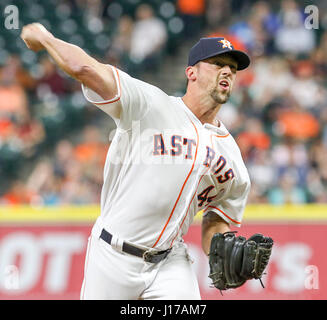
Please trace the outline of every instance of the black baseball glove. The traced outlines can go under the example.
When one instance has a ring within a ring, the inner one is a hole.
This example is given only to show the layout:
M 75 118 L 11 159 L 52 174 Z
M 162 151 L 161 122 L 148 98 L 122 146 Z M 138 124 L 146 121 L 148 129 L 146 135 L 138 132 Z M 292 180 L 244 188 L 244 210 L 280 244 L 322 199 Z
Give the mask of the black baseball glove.
M 272 251 L 273 241 L 270 237 L 266 237 L 261 234 L 255 234 L 248 239 L 241 236 L 236 237 L 234 232 L 227 232 L 223 233 L 217 233 L 212 237 L 209 256 L 210 273 L 209 276 L 212 280 L 215 287 L 220 290 L 224 290 L 232 288 L 236 288 L 242 286 L 248 279 L 259 279 L 262 285 L 261 278 L 269 260 Z

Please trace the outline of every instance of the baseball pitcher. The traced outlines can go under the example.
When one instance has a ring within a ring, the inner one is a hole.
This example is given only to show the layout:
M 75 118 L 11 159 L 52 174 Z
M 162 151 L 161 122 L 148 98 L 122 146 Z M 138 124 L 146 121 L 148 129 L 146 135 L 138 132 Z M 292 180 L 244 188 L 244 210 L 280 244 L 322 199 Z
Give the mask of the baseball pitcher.
M 101 213 L 94 225 L 89 239 L 85 262 L 84 278 L 81 291 L 81 299 L 201 299 L 197 279 L 192 267 L 192 262 L 183 238 L 198 211 L 203 209 L 202 236 L 202 248 L 209 257 L 210 275 L 214 286 L 220 290 L 239 287 L 249 279 L 260 279 L 268 262 L 273 244 L 273 240 L 258 233 L 247 239 L 231 232 L 230 225 L 240 226 L 250 187 L 250 180 L 237 145 L 223 123 L 217 119 L 218 110 L 228 99 L 232 91 L 237 72 L 248 67 L 250 60 L 246 53 L 236 50 L 228 40 L 223 38 L 202 38 L 191 48 L 185 73 L 188 81 L 186 93 L 182 98 L 168 95 L 158 88 L 135 78 L 113 66 L 100 63 L 80 48 L 57 38 L 37 22 L 24 27 L 20 36 L 33 51 L 46 50 L 62 70 L 81 83 L 85 98 L 110 116 L 116 122 L 117 130 L 108 152 L 104 170 L 104 179 L 101 196 Z

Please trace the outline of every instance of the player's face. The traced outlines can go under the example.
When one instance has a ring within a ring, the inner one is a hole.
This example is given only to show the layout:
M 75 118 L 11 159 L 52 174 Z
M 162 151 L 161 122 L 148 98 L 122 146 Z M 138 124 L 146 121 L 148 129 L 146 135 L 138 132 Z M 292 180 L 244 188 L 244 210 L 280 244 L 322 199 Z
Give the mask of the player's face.
M 198 72 L 198 79 L 202 84 L 205 89 L 214 101 L 218 104 L 222 104 L 227 102 L 232 91 L 233 86 L 235 81 L 237 68 L 237 62 L 228 54 L 224 54 L 201 61 Z

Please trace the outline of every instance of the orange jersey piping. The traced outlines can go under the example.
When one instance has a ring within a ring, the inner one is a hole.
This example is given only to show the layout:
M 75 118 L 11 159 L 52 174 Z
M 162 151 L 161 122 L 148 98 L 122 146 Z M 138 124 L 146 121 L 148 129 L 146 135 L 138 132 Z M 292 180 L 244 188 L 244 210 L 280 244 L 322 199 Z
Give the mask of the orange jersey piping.
M 235 220 L 230 217 L 224 212 L 220 209 L 216 207 L 212 206 L 209 205 L 206 209 L 211 208 L 218 210 L 220 212 L 227 218 L 231 221 L 235 223 L 235 224 L 239 224 L 240 226 L 241 222 Z
M 118 80 L 119 92 L 120 93 L 118 97 L 115 99 L 111 101 L 111 100 L 106 101 L 97 103 L 93 103 L 96 105 L 103 105 L 113 103 L 119 101 L 121 97 L 121 86 L 120 79 L 118 71 L 115 67 L 113 67 L 117 75 Z
M 191 200 L 189 204 L 185 215 L 180 226 L 179 227 L 179 228 L 175 236 L 171 242 L 170 247 L 172 247 L 173 243 L 178 235 L 180 230 L 181 229 L 188 214 L 189 210 L 190 207 L 197 192 L 198 188 L 199 185 L 202 179 L 208 171 L 211 168 L 207 168 L 205 173 L 203 174 L 199 180 L 198 184 Z
M 172 210 L 168 219 L 158 238 L 152 247 L 153 248 L 155 247 L 161 238 L 166 228 L 169 223 L 177 205 L 177 203 L 178 203 L 185 186 L 190 176 L 193 171 L 195 163 L 197 156 L 198 147 L 199 141 L 199 135 L 195 125 L 193 124 L 192 120 L 190 120 L 195 129 L 197 136 L 197 141 L 195 154 L 193 163 L 191 169 L 186 178 L 180 191 L 177 199 Z

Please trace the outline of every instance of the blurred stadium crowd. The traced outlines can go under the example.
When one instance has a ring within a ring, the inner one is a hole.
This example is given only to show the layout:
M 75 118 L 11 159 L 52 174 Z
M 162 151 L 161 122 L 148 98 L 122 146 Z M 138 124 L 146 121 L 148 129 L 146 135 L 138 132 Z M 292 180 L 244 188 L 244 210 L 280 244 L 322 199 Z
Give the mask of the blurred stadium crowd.
M 237 74 L 237 85 L 229 102 L 222 107 L 219 116 L 238 142 L 251 177 L 252 187 L 249 202 L 278 204 L 291 203 L 327 203 L 327 4 L 323 1 L 313 2 L 319 9 L 319 29 L 305 29 L 305 1 L 203 0 L 108 0 L 32 1 L 2 0 L 0 6 L 1 13 L 7 5 L 14 4 L 19 8 L 20 29 L 24 24 L 39 21 L 58 37 L 80 46 L 99 60 L 116 66 L 141 79 L 146 72 L 154 74 L 160 80 L 165 59 L 182 55 L 186 66 L 187 52 L 183 48 L 191 46 L 201 36 L 216 35 L 225 36 L 238 48 L 247 50 L 252 58 L 251 67 Z M 87 102 L 82 95 L 80 86 L 57 69 L 46 54 L 30 52 L 19 38 L 20 30 L 7 30 L 2 27 L 0 37 L 0 200 L 1 205 L 22 204 L 43 205 L 99 203 L 104 161 L 110 142 L 107 135 L 115 128 L 112 120 Z M 185 84 L 176 82 L 176 90 L 168 94 L 182 94 Z M 170 75 L 172 83 L 175 75 Z

